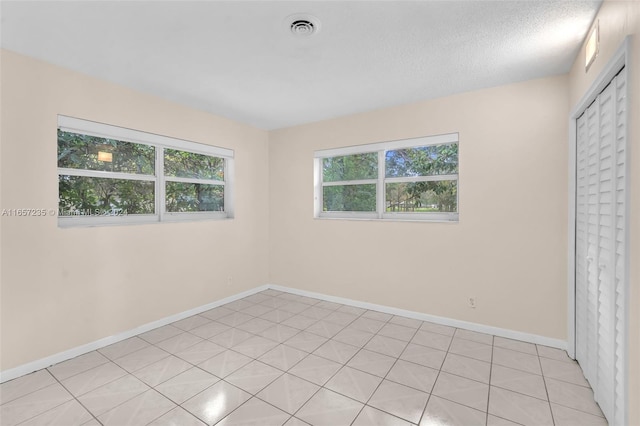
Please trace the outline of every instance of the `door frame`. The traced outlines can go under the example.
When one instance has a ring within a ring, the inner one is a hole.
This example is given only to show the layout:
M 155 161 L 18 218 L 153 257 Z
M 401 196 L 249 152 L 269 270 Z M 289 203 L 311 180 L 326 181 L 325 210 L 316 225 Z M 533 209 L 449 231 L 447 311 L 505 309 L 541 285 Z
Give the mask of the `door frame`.
M 576 356 L 576 278 L 575 274 L 576 262 L 576 195 L 577 177 L 576 173 L 577 137 L 577 120 L 588 107 L 614 78 L 624 66 L 627 70 L 627 109 L 631 104 L 629 100 L 631 93 L 630 87 L 632 74 L 630 56 L 631 36 L 627 36 L 608 62 L 570 113 L 569 118 L 569 148 L 568 169 L 569 173 L 568 204 L 568 271 L 567 342 L 567 352 L 573 360 Z M 629 271 L 628 251 L 629 241 L 629 195 L 629 149 L 627 144 L 625 166 L 627 171 L 626 176 L 626 192 L 625 207 L 626 211 L 625 228 L 625 234 L 627 249 L 625 253 L 626 258 L 625 265 L 626 288 L 625 305 L 625 320 L 627 335 L 624 336 L 623 342 L 625 355 L 628 347 L 628 313 L 629 287 L 628 283 Z M 625 374 L 624 392 L 625 404 L 625 418 L 627 417 L 628 407 L 626 400 L 628 385 L 628 380 Z M 628 143 L 630 116 L 627 114 L 627 143 Z M 628 371 L 628 356 L 625 356 L 625 371 Z

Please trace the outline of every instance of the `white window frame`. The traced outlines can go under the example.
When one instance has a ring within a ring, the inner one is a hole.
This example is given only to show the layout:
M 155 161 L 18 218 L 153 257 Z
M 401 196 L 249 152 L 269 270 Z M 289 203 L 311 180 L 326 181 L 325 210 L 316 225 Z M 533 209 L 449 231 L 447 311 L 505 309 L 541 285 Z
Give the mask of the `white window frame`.
M 62 115 L 58 115 L 58 129 L 62 131 L 146 145 L 155 147 L 155 175 L 146 175 L 116 172 L 107 172 L 82 169 L 62 168 L 57 169 L 58 176 L 64 175 L 133 180 L 150 181 L 155 182 L 155 213 L 143 215 L 101 216 L 58 216 L 58 227 L 121 225 L 166 222 L 176 222 L 221 219 L 230 219 L 234 217 L 234 201 L 233 197 L 234 179 L 234 154 L 233 150 L 150 133 Z M 224 186 L 224 212 L 166 212 L 165 193 L 165 185 L 167 181 L 190 183 L 211 184 Z M 164 175 L 164 149 L 173 149 L 222 158 L 224 159 L 224 181 L 170 177 Z
M 454 133 L 354 146 L 314 151 L 314 218 L 376 220 L 421 221 L 454 222 L 459 221 L 459 200 L 460 189 L 459 174 L 385 178 L 385 156 L 387 151 L 402 149 L 455 143 L 459 145 L 459 133 Z M 458 212 L 434 212 L 424 213 L 402 212 L 386 212 L 386 196 L 385 183 L 393 183 L 437 181 L 443 180 L 456 180 L 458 200 L 457 199 Z M 323 212 L 323 190 L 324 186 L 347 185 L 356 184 L 376 184 L 376 212 Z M 378 175 L 376 179 L 353 180 L 349 181 L 323 182 L 323 158 L 369 153 L 376 152 L 378 156 Z

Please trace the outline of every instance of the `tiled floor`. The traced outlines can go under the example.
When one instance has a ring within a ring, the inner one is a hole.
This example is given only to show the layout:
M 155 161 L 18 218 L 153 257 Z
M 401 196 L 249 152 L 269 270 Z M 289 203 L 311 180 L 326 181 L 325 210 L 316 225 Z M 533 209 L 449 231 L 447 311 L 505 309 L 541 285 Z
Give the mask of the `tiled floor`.
M 225 425 L 351 425 L 357 426 L 380 425 L 607 425 L 577 364 L 560 350 L 275 291 L 267 290 L 0 385 L 0 425 L 23 425 Z

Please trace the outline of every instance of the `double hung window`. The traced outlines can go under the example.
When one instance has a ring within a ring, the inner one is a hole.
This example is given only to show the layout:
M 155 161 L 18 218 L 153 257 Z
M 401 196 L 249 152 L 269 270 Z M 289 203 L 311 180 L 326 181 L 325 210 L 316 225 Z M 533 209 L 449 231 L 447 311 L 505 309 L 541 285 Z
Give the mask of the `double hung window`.
M 226 149 L 63 116 L 58 117 L 58 214 L 60 226 L 81 226 L 209 219 L 232 217 L 231 192 L 231 178 L 233 163 L 233 151 Z
M 315 217 L 344 218 L 457 221 L 458 217 L 458 133 L 334 149 L 315 152 Z

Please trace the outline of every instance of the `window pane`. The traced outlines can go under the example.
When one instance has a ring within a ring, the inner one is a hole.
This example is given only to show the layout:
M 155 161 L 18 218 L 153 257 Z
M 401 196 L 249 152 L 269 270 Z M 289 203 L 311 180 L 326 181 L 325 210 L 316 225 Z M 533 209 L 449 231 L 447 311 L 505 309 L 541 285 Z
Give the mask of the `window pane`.
M 376 211 L 376 184 L 363 184 L 361 185 L 347 185 L 327 186 L 323 187 L 323 211 L 344 211 L 367 212 L 372 212 Z
M 224 159 L 217 157 L 170 149 L 165 149 L 164 154 L 164 168 L 166 176 L 201 179 L 207 179 L 224 181 Z
M 457 212 L 457 181 L 445 181 L 418 182 L 406 183 L 392 183 L 386 184 L 386 212 L 414 212 L 418 213 L 435 212 Z
M 141 181 L 59 175 L 59 214 L 63 216 L 86 215 L 100 215 L 107 214 L 110 210 L 114 215 L 149 214 L 154 214 L 155 209 L 154 198 L 155 183 L 151 181 Z
M 155 175 L 155 148 L 151 146 L 73 133 L 58 130 L 58 167 L 67 168 L 118 172 L 151 175 Z
M 387 151 L 385 155 L 386 177 L 400 177 L 423 176 L 454 174 L 458 174 L 458 143 L 439 145 L 402 149 Z
M 378 154 L 374 152 L 368 153 L 326 158 L 323 159 L 323 182 L 329 182 L 368 179 L 376 179 L 378 171 L 377 158 Z
M 224 186 L 220 185 L 197 184 L 177 182 L 166 182 L 166 212 L 187 212 L 210 211 L 224 211 Z

